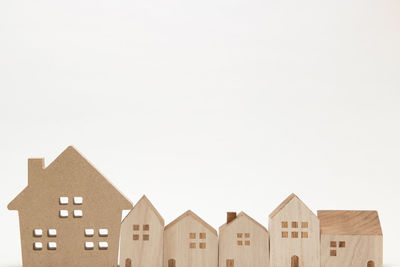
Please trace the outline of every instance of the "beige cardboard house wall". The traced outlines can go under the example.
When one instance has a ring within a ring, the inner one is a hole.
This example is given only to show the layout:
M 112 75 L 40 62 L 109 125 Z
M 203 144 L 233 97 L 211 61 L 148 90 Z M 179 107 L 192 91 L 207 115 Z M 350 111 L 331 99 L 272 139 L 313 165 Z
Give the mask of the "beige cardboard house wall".
M 143 196 L 124 219 L 121 226 L 121 238 L 120 261 L 120 267 L 162 267 L 163 257 L 163 242 L 164 220 L 146 196 Z
M 269 231 L 270 235 L 270 267 L 283 267 L 287 266 L 296 267 L 320 267 L 320 227 L 318 218 L 296 195 L 292 194 L 281 203 L 270 215 Z
M 227 222 L 219 228 L 219 267 L 238 267 L 242 266 L 251 267 L 269 267 L 269 234 L 266 228 L 243 212 L 241 212 L 236 217 L 236 213 L 227 213 Z
M 11 210 L 18 210 L 19 216 L 23 266 L 38 267 L 70 266 L 79 267 L 109 267 L 117 266 L 119 238 L 122 210 L 131 209 L 133 204 L 126 198 L 80 154 L 71 146 L 64 151 L 45 169 L 43 159 L 28 159 L 28 186 L 7 206 Z
M 326 210 L 324 211 L 318 211 L 318 216 L 320 220 L 321 228 L 321 267 L 383 267 L 383 239 L 381 227 L 377 211 L 350 211 Z

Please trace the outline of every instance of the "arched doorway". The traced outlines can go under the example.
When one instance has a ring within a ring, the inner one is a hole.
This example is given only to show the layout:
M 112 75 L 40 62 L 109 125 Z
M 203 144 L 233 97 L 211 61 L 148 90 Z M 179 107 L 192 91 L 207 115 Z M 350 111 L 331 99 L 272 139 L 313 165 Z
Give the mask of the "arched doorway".
M 374 261 L 368 261 L 367 266 L 368 267 L 375 267 L 375 265 Z
M 132 267 L 132 263 L 130 258 L 127 258 L 125 262 L 125 267 Z
M 176 267 L 176 263 L 175 259 L 169 259 L 168 262 L 168 267 Z
M 295 255 L 293 257 L 292 255 L 291 262 L 291 267 L 299 267 L 299 257 Z
M 234 260 L 232 259 L 227 259 L 226 262 L 226 267 L 234 267 Z

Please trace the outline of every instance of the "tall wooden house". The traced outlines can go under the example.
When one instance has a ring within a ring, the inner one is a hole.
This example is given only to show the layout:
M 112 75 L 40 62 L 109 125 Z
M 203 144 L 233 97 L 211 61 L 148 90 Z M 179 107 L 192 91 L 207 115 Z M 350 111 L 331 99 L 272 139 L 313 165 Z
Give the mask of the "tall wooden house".
M 38 267 L 70 266 L 79 267 L 116 267 L 118 260 L 118 249 L 122 210 L 131 209 L 133 204 L 126 198 L 82 156 L 73 147 L 69 147 L 61 154 L 45 169 L 43 159 L 28 159 L 28 186 L 7 206 L 11 210 L 18 210 L 19 214 L 20 230 L 23 266 Z
M 218 238 L 217 231 L 212 227 L 191 211 L 187 211 L 182 215 L 166 226 L 164 230 L 164 267 L 218 267 Z
M 163 242 L 164 220 L 146 196 L 143 196 L 124 219 L 121 226 L 121 232 L 120 267 L 162 267 L 163 257 Z
M 219 228 L 219 267 L 269 267 L 269 234 L 266 228 L 243 212 L 236 215 L 236 212 L 229 212 L 227 215 L 227 222 Z
M 296 195 L 292 194 L 287 198 L 269 215 L 270 251 L 270 267 L 283 267 L 287 266 L 296 267 L 320 267 L 320 227 L 318 218 Z
M 383 237 L 379 218 L 377 211 L 354 211 L 332 210 L 317 211 L 320 222 L 321 232 L 321 267 L 383 267 Z

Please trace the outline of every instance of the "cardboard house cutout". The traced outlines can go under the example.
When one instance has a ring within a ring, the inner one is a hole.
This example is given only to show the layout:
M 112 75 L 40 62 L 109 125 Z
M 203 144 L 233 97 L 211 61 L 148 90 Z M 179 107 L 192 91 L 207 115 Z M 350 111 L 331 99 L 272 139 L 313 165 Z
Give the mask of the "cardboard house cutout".
M 320 267 L 320 230 L 319 221 L 316 215 L 295 195 L 291 194 L 288 198 L 283 201 L 269 216 L 270 250 L 270 267 L 277 267 L 288 266 L 295 267 Z
M 143 196 L 124 219 L 121 226 L 120 265 L 122 267 L 162 267 L 163 257 L 163 242 L 164 220 L 145 195 Z
M 217 231 L 191 211 L 187 211 L 182 215 L 166 226 L 164 230 L 164 257 L 163 266 L 166 267 L 218 267 L 218 240 Z
M 383 267 L 383 239 L 381 227 L 377 211 L 354 211 L 332 210 L 325 210 L 323 211 L 318 211 L 318 216 L 320 221 L 321 233 L 321 267 Z
M 133 204 L 126 198 L 80 154 L 72 146 L 63 151 L 48 167 L 44 168 L 44 159 L 28 159 L 28 185 L 7 207 L 11 210 L 18 210 L 19 216 L 23 266 L 38 267 L 70 266 L 79 267 L 117 266 L 118 256 L 118 249 L 122 210 L 131 209 Z
M 219 267 L 238 267 L 242 266 L 249 267 L 269 267 L 269 234 L 266 228 L 243 212 L 239 213 L 236 217 L 236 212 L 229 212 L 227 215 L 227 222 L 219 228 Z

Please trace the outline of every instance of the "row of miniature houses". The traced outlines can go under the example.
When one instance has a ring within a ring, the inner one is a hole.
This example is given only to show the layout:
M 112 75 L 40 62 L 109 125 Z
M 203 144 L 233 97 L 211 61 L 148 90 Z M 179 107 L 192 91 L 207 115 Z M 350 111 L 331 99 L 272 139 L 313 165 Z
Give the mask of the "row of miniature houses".
M 116 267 L 120 253 L 120 267 L 297 267 L 382 267 L 382 233 L 377 211 L 319 211 L 317 216 L 297 197 L 293 193 L 270 214 L 269 230 L 244 213 L 228 213 L 226 223 L 220 227 L 218 235 L 216 230 L 191 211 L 185 213 L 164 227 L 164 220 L 145 196 L 135 206 L 124 196 L 73 147 L 68 147 L 48 166 L 44 167 L 44 159 L 28 159 L 28 186 L 9 203 L 8 208 L 19 212 L 21 246 L 23 266 L 36 267 Z M 123 210 L 131 210 L 122 222 L 121 218 Z
M 203 267 L 266 267 L 270 266 L 277 267 L 289 266 L 294 267 L 341 267 L 345 266 L 364 267 L 382 267 L 382 234 L 377 211 L 318 211 L 317 217 L 296 195 L 292 194 L 270 214 L 269 231 L 261 224 L 243 212 L 227 212 L 227 222 L 219 228 L 219 237 L 216 230 L 191 211 L 188 211 L 164 227 L 164 220 L 147 198 L 143 196 L 123 221 L 121 226 L 120 261 L 121 267 L 174 267 L 180 266 Z

